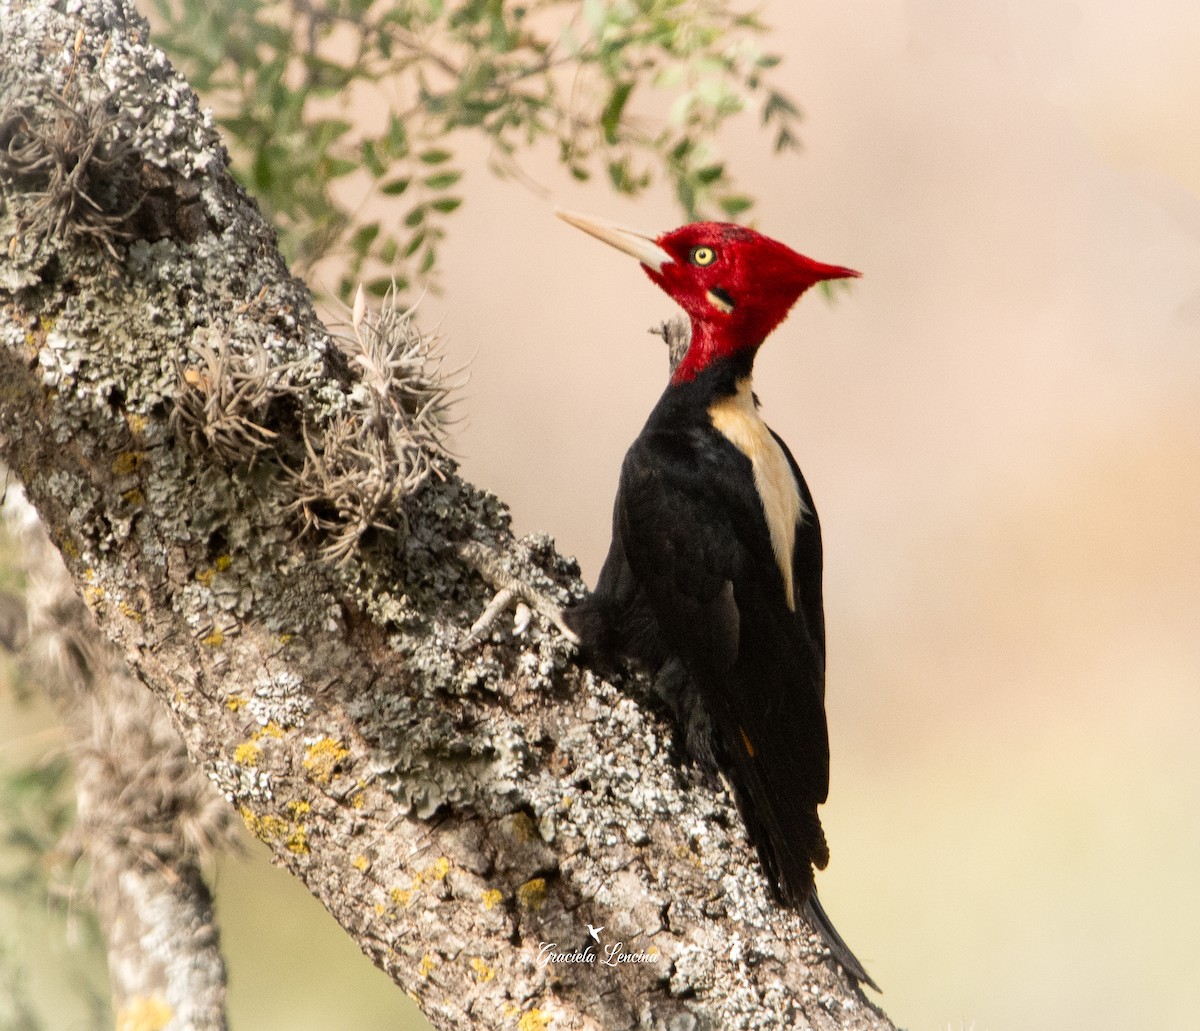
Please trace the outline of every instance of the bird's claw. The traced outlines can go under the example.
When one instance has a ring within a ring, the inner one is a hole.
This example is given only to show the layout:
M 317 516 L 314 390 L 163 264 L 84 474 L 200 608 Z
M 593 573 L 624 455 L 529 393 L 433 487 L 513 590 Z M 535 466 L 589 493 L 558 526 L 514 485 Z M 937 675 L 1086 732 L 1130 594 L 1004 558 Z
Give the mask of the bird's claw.
M 462 651 L 481 641 L 506 609 L 514 608 L 513 635 L 523 636 L 531 623 L 535 611 L 553 624 L 565 638 L 573 644 L 579 644 L 578 635 L 566 624 L 561 607 L 531 585 L 514 577 L 502 568 L 499 554 L 479 542 L 469 542 L 459 547 L 460 556 L 497 592 L 472 626 L 459 647 Z

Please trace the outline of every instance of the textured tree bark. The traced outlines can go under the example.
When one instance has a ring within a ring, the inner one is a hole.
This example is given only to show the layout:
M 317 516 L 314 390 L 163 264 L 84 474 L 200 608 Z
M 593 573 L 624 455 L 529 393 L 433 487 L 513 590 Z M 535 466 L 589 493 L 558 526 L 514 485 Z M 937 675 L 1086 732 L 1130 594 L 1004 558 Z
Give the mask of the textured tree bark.
M 431 388 L 410 326 L 392 312 L 356 320 L 353 334 L 336 342 L 314 316 L 306 289 L 288 275 L 262 217 L 229 176 L 221 146 L 186 85 L 148 44 L 146 25 L 120 0 L 102 0 L 67 15 L 45 3 L 2 8 L 0 96 L 0 243 L 0 453 L 19 476 L 96 620 L 135 674 L 164 703 L 190 754 L 265 842 L 439 1028 L 891 1028 L 885 1017 L 839 975 L 802 919 L 772 906 L 729 799 L 691 780 L 635 679 L 609 683 L 578 667 L 569 644 L 539 619 L 520 637 L 496 631 L 478 647 L 460 648 L 491 590 L 462 558 L 470 541 L 493 550 L 506 570 L 563 601 L 580 589 L 575 568 L 542 537 L 514 541 L 503 505 L 456 476 L 426 418 Z M 588 924 L 600 928 L 600 949 L 588 951 Z

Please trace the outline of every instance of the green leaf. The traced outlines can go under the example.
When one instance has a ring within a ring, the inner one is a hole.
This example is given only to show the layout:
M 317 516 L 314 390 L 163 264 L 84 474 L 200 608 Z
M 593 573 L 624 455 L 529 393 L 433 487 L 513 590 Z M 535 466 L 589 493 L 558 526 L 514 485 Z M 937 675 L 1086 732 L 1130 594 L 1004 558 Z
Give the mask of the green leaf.
M 443 163 L 448 160 L 453 156 L 452 152 L 442 149 L 433 148 L 423 151 L 418 155 L 419 160 L 427 164 L 438 164 Z
M 405 259 L 410 258 L 416 253 L 425 242 L 428 234 L 423 230 L 419 230 L 411 239 L 404 249 L 403 256 Z
M 438 190 L 445 189 L 455 184 L 462 178 L 462 171 L 449 171 L 429 176 L 424 179 L 424 185 L 431 189 Z
M 800 139 L 786 128 L 781 128 L 778 133 L 775 142 L 775 149 L 777 153 L 786 150 L 798 150 L 800 147 Z
M 462 203 L 462 199 L 457 197 L 442 197 L 432 201 L 429 206 L 435 210 L 442 213 L 450 213 L 457 209 Z
M 386 171 L 386 166 L 380 157 L 374 140 L 367 139 L 362 142 L 360 149 L 363 165 L 375 179 L 382 177 Z
M 357 171 L 360 166 L 359 163 L 351 160 L 333 157 L 326 157 L 322 165 L 325 175 L 331 179 L 340 178 Z
M 633 81 L 628 80 L 615 85 L 601 114 L 600 120 L 606 142 L 611 145 L 615 145 L 618 141 L 620 124 L 623 111 L 633 91 L 634 85 Z
M 393 284 L 392 277 L 378 277 L 368 282 L 365 287 L 366 292 L 373 297 L 381 298 L 387 295 Z M 397 278 L 395 282 L 397 292 L 407 289 L 409 284 L 408 279 Z
M 408 151 L 407 133 L 404 124 L 393 112 L 389 117 L 388 126 L 385 139 L 388 154 L 394 158 L 404 157 Z
M 303 54 L 302 58 L 309 72 L 312 85 L 326 96 L 342 91 L 360 74 L 357 69 L 343 66 L 314 54 Z
M 353 234 L 349 242 L 351 250 L 357 255 L 365 255 L 380 232 L 380 226 L 378 222 L 374 222 L 361 227 Z
M 699 213 L 696 202 L 696 192 L 692 184 L 685 179 L 680 179 L 676 185 L 676 196 L 689 221 L 695 221 L 699 219 Z
M 411 178 L 398 178 L 390 181 L 382 185 L 380 189 L 384 195 L 393 196 L 397 196 L 405 192 L 411 182 Z
M 775 118 L 796 118 L 800 116 L 800 110 L 788 97 L 776 90 L 771 90 L 763 106 L 762 117 L 764 124 Z
M 752 198 L 744 195 L 728 195 L 718 199 L 718 205 L 729 219 L 735 219 L 746 211 L 753 207 L 754 202 Z

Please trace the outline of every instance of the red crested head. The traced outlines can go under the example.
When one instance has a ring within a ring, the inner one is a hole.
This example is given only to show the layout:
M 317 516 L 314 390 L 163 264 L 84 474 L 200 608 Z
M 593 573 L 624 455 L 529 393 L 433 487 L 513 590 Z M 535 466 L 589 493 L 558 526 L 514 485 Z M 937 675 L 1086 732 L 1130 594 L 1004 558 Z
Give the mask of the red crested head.
M 859 276 L 857 271 L 814 261 L 753 230 L 730 223 L 701 222 L 689 224 L 653 239 L 592 218 L 561 212 L 559 217 L 638 258 L 650 278 L 679 304 L 691 319 L 692 339 L 686 355 L 673 374 L 673 382 L 686 382 L 717 360 L 739 352 L 757 350 L 770 332 L 783 320 L 804 291 L 820 281 Z

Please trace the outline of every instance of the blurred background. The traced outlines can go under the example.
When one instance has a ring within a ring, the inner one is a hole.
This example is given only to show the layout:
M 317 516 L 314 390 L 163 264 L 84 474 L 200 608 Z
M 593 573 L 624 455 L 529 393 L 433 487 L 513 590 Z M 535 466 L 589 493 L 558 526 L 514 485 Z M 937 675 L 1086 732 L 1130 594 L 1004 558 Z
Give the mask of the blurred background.
M 1038 0 L 897 0 L 838 4 L 767 0 L 779 81 L 804 107 L 803 152 L 779 158 L 748 115 L 722 139 L 761 230 L 820 260 L 857 267 L 865 276 L 833 301 L 806 297 L 760 354 L 755 382 L 767 417 L 804 467 L 825 527 L 832 791 L 823 815 L 834 858 L 819 882 L 826 908 L 881 986 L 890 1016 L 908 1029 L 1120 1029 L 1194 1026 L 1194 962 L 1200 954 L 1200 134 L 1200 7 L 1190 3 Z M 555 205 L 593 212 L 648 231 L 672 229 L 681 219 L 666 188 L 628 202 L 600 186 L 566 185 L 550 151 L 527 166 L 546 194 L 489 176 L 484 149 L 464 140 L 465 197 L 441 252 L 444 291 L 421 302 L 426 326 L 440 324 L 453 364 L 470 364 L 456 444 L 466 476 L 509 502 L 518 531 L 549 530 L 594 583 L 608 543 L 610 508 L 621 458 L 666 382 L 665 348 L 646 332 L 672 308 L 630 260 L 552 218 Z M 220 862 L 215 882 L 231 968 L 234 1028 L 413 1028 L 403 997 L 362 958 L 307 894 L 255 854 Z M 46 743 L 46 719 L 24 709 L 16 721 L 4 691 L 0 761 Z

